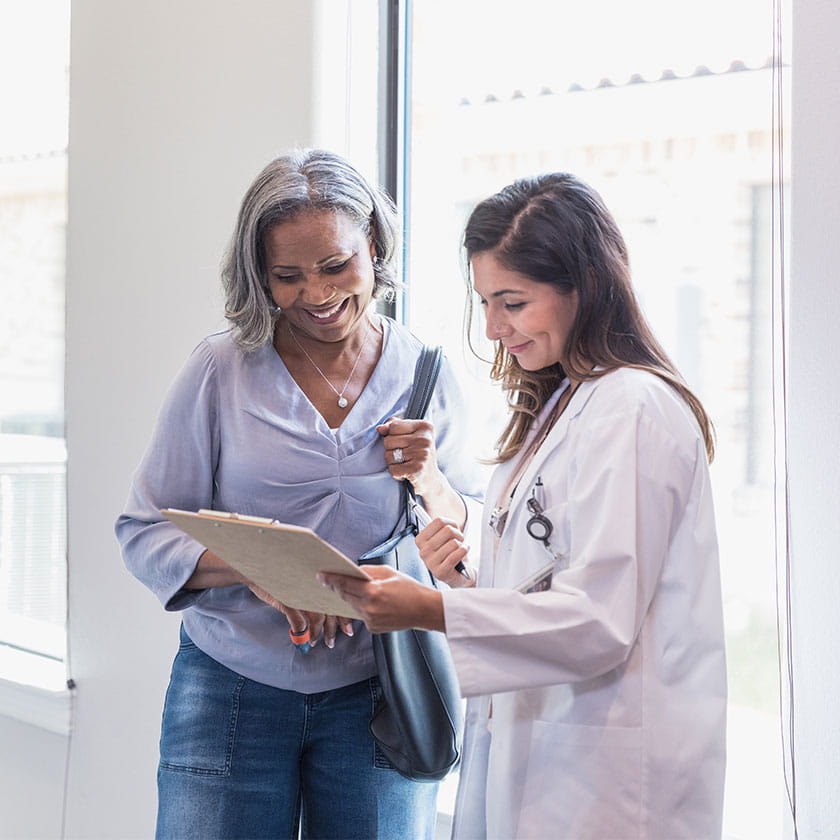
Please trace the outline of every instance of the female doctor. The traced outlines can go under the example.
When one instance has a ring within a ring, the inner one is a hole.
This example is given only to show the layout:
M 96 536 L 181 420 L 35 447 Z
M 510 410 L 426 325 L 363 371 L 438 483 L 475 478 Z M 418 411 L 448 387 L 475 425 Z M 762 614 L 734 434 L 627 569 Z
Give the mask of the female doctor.
M 519 180 L 476 206 L 468 222 L 464 240 L 474 289 L 485 312 L 487 336 L 497 343 L 492 375 L 506 389 L 511 413 L 498 444 L 497 467 L 488 490 L 476 589 L 454 567 L 471 558 L 454 522 L 437 518 L 417 536 L 422 555 L 433 574 L 453 587 L 432 591 L 382 567 L 365 567 L 374 579 L 367 583 L 327 574 L 322 578 L 358 610 L 373 633 L 415 627 L 446 632 L 464 697 L 468 697 L 467 726 L 453 832 L 455 838 L 691 839 L 720 838 L 725 758 L 726 679 L 718 557 L 708 465 L 713 455 L 713 426 L 698 399 L 690 392 L 647 325 L 632 290 L 626 246 L 612 216 L 592 188 L 566 173 Z

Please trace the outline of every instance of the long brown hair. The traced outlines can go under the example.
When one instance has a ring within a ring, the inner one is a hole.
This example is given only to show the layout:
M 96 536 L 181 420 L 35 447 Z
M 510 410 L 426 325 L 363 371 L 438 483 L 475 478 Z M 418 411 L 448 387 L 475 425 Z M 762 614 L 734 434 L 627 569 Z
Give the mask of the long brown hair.
M 578 308 L 565 348 L 564 361 L 537 371 L 526 371 L 498 341 L 490 377 L 502 383 L 512 412 L 508 423 L 498 441 L 496 462 L 507 461 L 519 451 L 536 416 L 566 375 L 578 380 L 592 380 L 620 367 L 640 368 L 658 376 L 676 390 L 692 410 L 699 424 L 710 463 L 714 456 L 714 428 L 699 399 L 690 390 L 653 333 L 641 311 L 631 283 L 627 248 L 619 228 L 597 192 L 570 173 L 553 173 L 518 180 L 476 205 L 467 222 L 463 243 L 468 263 L 475 254 L 491 251 L 502 266 L 537 282 L 552 284 L 560 293 L 577 292 Z M 473 314 L 470 302 L 468 322 Z

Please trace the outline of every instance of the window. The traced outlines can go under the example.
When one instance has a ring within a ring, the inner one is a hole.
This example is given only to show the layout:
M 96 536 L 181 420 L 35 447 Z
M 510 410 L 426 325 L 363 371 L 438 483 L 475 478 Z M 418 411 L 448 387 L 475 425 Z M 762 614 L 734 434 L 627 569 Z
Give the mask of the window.
M 0 674 L 26 682 L 34 678 L 20 664 L 28 659 L 20 654 L 37 654 L 59 663 L 65 654 L 66 581 L 66 527 L 64 419 L 63 401 L 67 114 L 68 110 L 69 0 L 7 0 L 0 10 L 0 172 L 0 342 Z M 34 670 L 42 669 L 29 657 Z
M 461 321 L 464 290 L 459 240 L 466 217 L 475 203 L 519 176 L 563 169 L 579 175 L 601 193 L 627 238 L 634 278 L 644 309 L 657 334 L 716 422 L 719 452 L 712 467 L 723 576 L 730 687 L 728 763 L 724 831 L 727 838 L 782 837 L 784 797 L 781 756 L 775 602 L 770 254 L 772 43 L 771 8 L 761 0 L 745 0 L 735 7 L 720 0 L 693 6 L 657 0 L 579 3 L 527 0 L 488 13 L 486 3 L 426 0 L 410 5 L 410 76 L 407 204 L 410 234 L 406 309 L 410 325 L 422 336 L 440 339 L 469 389 L 477 454 L 487 456 L 503 424 L 503 400 L 488 383 L 488 367 L 464 352 Z

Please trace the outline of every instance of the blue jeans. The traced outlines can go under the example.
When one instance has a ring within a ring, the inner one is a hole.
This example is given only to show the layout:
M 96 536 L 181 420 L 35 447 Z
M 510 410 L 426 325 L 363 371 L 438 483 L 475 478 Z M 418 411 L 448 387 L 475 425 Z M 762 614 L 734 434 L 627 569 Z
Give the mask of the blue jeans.
M 163 714 L 158 780 L 157 840 L 180 838 L 234 840 L 321 838 L 372 840 L 432 840 L 435 824 L 437 784 L 411 782 L 396 772 L 378 750 L 367 728 L 380 693 L 376 677 L 350 686 L 309 695 L 275 688 L 246 679 L 207 656 L 193 644 L 182 628 L 180 648 L 174 662 Z

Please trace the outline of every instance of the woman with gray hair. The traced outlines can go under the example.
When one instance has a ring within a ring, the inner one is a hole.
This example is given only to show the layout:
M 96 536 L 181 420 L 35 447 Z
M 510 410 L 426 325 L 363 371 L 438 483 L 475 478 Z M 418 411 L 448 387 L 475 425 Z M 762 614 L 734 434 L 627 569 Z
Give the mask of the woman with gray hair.
M 465 449 L 464 405 L 446 361 L 425 421 L 402 420 L 422 343 L 403 326 L 373 311 L 373 299 L 393 292 L 397 228 L 393 203 L 343 159 L 325 151 L 295 151 L 269 163 L 246 192 L 222 273 L 230 328 L 200 341 L 169 390 L 148 450 L 134 476 L 127 504 L 115 527 L 127 568 L 170 610 L 182 611 L 181 644 L 175 659 L 164 709 L 160 750 L 157 837 L 246 838 L 430 838 L 433 834 L 437 786 L 402 778 L 379 751 L 367 727 L 380 695 L 369 634 L 360 621 L 300 612 L 279 603 L 161 516 L 161 508 L 212 509 L 273 518 L 310 529 L 351 558 L 384 541 L 399 518 L 402 479 L 410 482 L 430 513 L 466 525 L 468 504 L 480 496 L 480 482 Z

